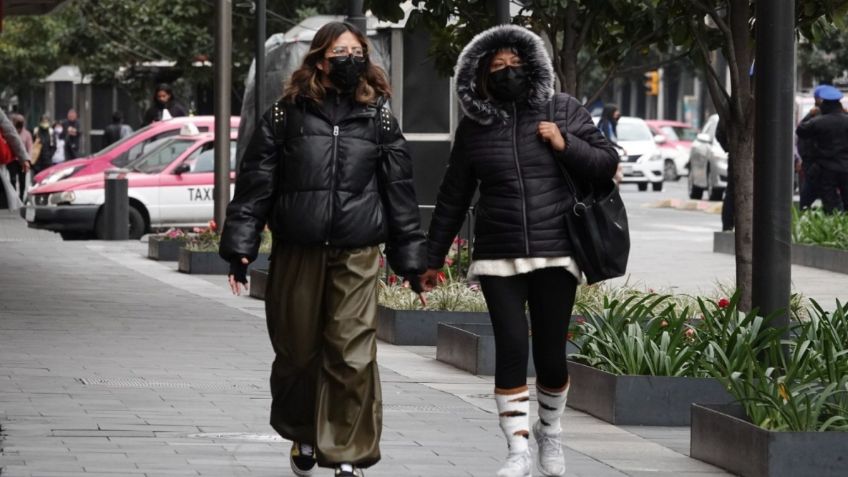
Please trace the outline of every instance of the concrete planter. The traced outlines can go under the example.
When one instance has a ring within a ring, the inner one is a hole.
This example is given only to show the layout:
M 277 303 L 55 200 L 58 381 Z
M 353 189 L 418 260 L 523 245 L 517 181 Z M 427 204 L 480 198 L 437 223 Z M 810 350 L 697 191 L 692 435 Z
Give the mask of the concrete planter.
M 713 464 L 745 477 L 784 477 L 807 476 L 828 477 L 845 476 L 848 462 L 848 432 L 778 432 L 766 430 L 752 424 L 747 420 L 743 408 L 738 405 L 704 405 L 694 404 L 691 410 L 691 457 Z
M 439 323 L 465 324 L 472 323 L 489 323 L 489 317 L 487 312 L 467 312 L 416 310 L 397 310 L 379 305 L 377 316 L 377 337 L 382 340 L 395 345 L 428 346 L 435 346 L 437 342 L 437 328 Z
M 183 248 L 179 252 L 179 264 L 178 269 L 180 272 L 192 274 L 204 274 L 227 275 L 229 272 L 229 263 L 220 258 L 218 252 L 205 252 L 193 251 Z M 268 258 L 268 254 L 259 254 L 256 260 L 250 265 L 250 269 L 255 268 L 268 268 L 269 264 Z
M 657 376 L 619 376 L 582 364 L 569 361 L 568 368 L 573 385 L 569 393 L 568 406 L 585 412 L 615 425 L 680 426 L 690 425 L 690 405 L 695 402 L 724 404 L 732 402 L 733 398 L 717 380 L 710 378 L 669 377 Z
M 177 261 L 179 258 L 179 249 L 185 245 L 185 241 L 181 240 L 168 239 L 158 236 L 150 236 L 148 240 L 148 258 L 160 261 Z
M 437 326 L 437 360 L 447 363 L 476 375 L 491 376 L 495 374 L 495 345 L 493 328 L 490 322 L 482 323 L 468 323 L 460 324 L 439 322 Z M 528 376 L 535 377 L 535 368 L 531 351 L 528 361 Z M 566 346 L 566 355 L 570 355 L 578 352 L 577 347 L 569 341 Z M 529 344 L 532 351 L 532 338 L 528 336 Z
M 254 298 L 264 300 L 266 295 L 267 282 L 269 273 L 268 269 L 263 269 L 255 268 L 250 271 L 249 284 L 249 295 Z
M 797 265 L 805 266 L 815 268 L 841 273 L 848 274 L 848 251 L 813 245 L 791 244 L 791 263 Z M 735 254 L 735 240 L 733 232 L 715 232 L 713 251 L 716 253 Z
M 437 360 L 447 363 L 476 375 L 491 376 L 495 374 L 495 346 L 493 329 L 490 323 L 470 323 L 462 324 L 438 323 L 437 336 Z M 535 376 L 535 369 L 531 354 L 528 364 L 528 376 Z

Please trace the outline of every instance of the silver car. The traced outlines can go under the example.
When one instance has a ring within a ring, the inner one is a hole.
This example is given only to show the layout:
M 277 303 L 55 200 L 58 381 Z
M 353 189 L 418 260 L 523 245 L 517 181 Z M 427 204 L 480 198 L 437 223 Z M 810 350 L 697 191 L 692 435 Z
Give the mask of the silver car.
M 709 200 L 714 201 L 722 200 L 724 192 L 727 186 L 728 174 L 728 158 L 727 154 L 716 139 L 716 132 L 719 121 L 718 115 L 712 115 L 696 138 L 692 145 L 690 156 L 688 182 L 688 190 L 690 199 L 701 199 L 705 190 L 707 191 Z

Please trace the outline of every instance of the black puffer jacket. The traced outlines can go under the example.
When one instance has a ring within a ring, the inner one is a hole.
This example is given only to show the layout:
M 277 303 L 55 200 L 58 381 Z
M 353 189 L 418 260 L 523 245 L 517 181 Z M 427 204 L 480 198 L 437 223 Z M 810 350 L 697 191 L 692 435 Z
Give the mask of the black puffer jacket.
M 821 114 L 803 121 L 798 127 L 796 133 L 803 144 L 803 153 L 802 158 L 810 163 L 819 164 L 823 169 L 835 172 L 848 173 L 848 114 L 843 112 L 841 104 L 837 101 L 829 105 L 826 101 L 821 108 Z
M 521 27 L 509 25 L 495 28 L 477 36 L 461 54 L 457 68 L 457 92 L 466 115 L 457 131 L 449 165 L 441 186 L 433 219 L 430 226 L 427 264 L 429 268 L 440 268 L 454 237 L 460 228 L 475 191 L 479 188 L 479 200 L 476 207 L 474 259 L 568 256 L 571 248 L 563 217 L 573 204 L 573 196 L 556 161 L 563 161 L 577 184 L 612 180 L 619 161 L 618 155 L 594 124 L 589 114 L 577 100 L 565 94 L 554 95 L 552 66 L 540 37 Z M 476 90 L 478 65 L 492 52 L 505 47 L 513 47 L 522 59 L 531 82 L 528 98 L 521 104 L 499 104 L 479 96 Z M 556 153 L 536 135 L 539 122 L 549 120 L 549 102 L 554 99 L 555 118 L 568 145 L 565 151 Z
M 275 132 L 274 107 L 266 113 L 247 146 L 239 171 L 234 198 L 229 205 L 221 240 L 220 255 L 229 261 L 242 256 L 255 258 L 258 252 L 260 233 L 268 221 L 276 242 L 344 248 L 355 248 L 387 242 L 386 252 L 389 263 L 396 272 L 407 275 L 423 271 L 424 241 L 412 178 L 412 162 L 399 126 L 386 107 L 379 105 L 362 105 L 345 96 L 341 98 L 326 98 L 322 105 L 303 97 L 294 104 L 279 102 L 285 113 L 285 131 Z M 378 114 L 382 115 L 385 128 L 378 137 Z

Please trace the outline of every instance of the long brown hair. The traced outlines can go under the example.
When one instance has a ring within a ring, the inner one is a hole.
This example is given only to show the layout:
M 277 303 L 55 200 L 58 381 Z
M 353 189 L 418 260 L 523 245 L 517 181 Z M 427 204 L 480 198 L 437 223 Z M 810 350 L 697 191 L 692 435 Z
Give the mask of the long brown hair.
M 346 32 L 352 33 L 363 46 L 365 54 L 366 67 L 355 90 L 354 97 L 357 102 L 364 104 L 374 103 L 381 96 L 387 98 L 391 96 L 391 89 L 385 71 L 371 61 L 369 56 L 370 44 L 365 36 L 354 26 L 346 22 L 331 22 L 320 28 L 312 40 L 309 51 L 305 57 L 301 66 L 292 75 L 284 89 L 283 100 L 289 102 L 294 102 L 298 96 L 304 96 L 319 102 L 323 99 L 326 93 L 326 89 L 321 81 L 321 71 L 316 66 L 325 59 L 325 53 L 340 36 Z

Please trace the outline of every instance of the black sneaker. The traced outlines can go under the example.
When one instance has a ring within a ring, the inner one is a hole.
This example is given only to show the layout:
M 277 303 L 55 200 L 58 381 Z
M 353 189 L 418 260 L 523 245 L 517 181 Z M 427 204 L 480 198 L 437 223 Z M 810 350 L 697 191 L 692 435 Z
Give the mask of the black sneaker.
M 294 442 L 290 452 L 290 463 L 292 471 L 299 477 L 311 477 L 316 464 L 314 449 L 312 446 L 305 444 Z
M 342 464 L 337 466 L 335 470 L 335 477 L 364 477 L 364 474 L 362 470 L 357 468 L 350 464 Z

